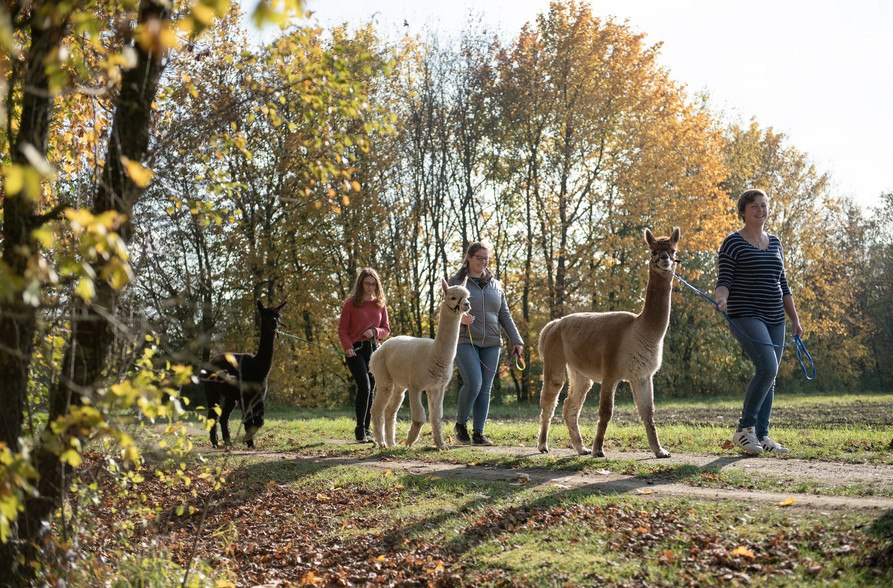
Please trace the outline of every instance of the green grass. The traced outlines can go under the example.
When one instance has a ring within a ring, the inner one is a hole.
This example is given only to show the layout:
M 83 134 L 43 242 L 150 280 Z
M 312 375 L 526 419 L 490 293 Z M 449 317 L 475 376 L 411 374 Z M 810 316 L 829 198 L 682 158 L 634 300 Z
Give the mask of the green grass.
M 486 433 L 505 451 L 493 453 L 470 447 L 455 447 L 445 453 L 431 449 L 430 426 L 424 426 L 418 445 L 410 450 L 402 448 L 381 452 L 370 445 L 352 443 L 354 423 L 351 410 L 293 409 L 272 409 L 267 414 L 267 422 L 257 438 L 258 446 L 266 451 L 296 451 L 306 454 L 363 458 L 382 454 L 408 459 L 502 468 L 537 468 L 556 471 L 589 472 L 602 470 L 699 486 L 795 492 L 814 492 L 835 495 L 893 495 L 893 490 L 854 483 L 836 483 L 822 480 L 769 475 L 765 473 L 692 466 L 669 466 L 660 461 L 644 462 L 623 457 L 626 452 L 648 452 L 647 438 L 631 403 L 619 401 L 608 429 L 605 450 L 609 458 L 528 456 L 510 452 L 509 448 L 526 448 L 534 452 L 538 430 L 539 407 L 527 405 L 493 406 Z M 893 435 L 893 394 L 812 395 L 778 396 L 771 435 L 793 450 L 787 457 L 764 456 L 757 459 L 786 459 L 817 460 L 846 463 L 893 464 L 893 451 L 889 448 Z M 658 431 L 665 447 L 672 453 L 697 454 L 729 459 L 740 455 L 729 443 L 741 402 L 736 398 L 697 402 L 676 400 L 657 405 Z M 550 431 L 550 446 L 554 448 L 570 447 L 566 428 L 561 419 L 559 406 Z M 585 406 L 580 420 L 585 443 L 591 442 L 597 417 L 595 407 Z M 404 437 L 409 423 L 409 411 L 405 405 L 399 414 L 397 437 Z M 206 435 L 196 435 L 196 444 L 207 445 Z M 452 434 L 451 420 L 444 422 L 444 434 Z M 446 406 L 443 414 L 453 415 L 456 409 Z M 230 425 L 239 423 L 235 414 Z

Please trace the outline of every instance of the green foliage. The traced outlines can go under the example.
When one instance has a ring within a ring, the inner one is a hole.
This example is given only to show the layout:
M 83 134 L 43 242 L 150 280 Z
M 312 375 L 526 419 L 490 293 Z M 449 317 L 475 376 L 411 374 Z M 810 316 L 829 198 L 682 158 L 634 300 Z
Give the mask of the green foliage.
M 0 541 L 6 543 L 10 538 L 11 527 L 23 510 L 25 497 L 37 493 L 32 481 L 36 478 L 36 472 L 26 452 L 14 452 L 4 443 L 0 443 Z

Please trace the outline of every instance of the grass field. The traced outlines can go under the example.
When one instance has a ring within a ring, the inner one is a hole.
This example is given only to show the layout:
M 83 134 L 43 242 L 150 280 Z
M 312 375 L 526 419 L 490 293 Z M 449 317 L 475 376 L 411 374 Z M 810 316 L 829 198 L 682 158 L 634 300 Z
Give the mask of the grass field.
M 698 403 L 657 401 L 657 422 L 663 444 L 676 456 L 715 456 L 708 468 L 641 457 L 648 446 L 632 405 L 620 403 L 608 431 L 607 458 L 534 455 L 537 406 L 494 407 L 487 432 L 499 447 L 486 451 L 471 446 L 433 451 L 427 425 L 416 448 L 385 451 L 352 442 L 353 423 L 348 411 L 272 410 L 258 440 L 257 452 L 209 451 L 205 434 L 193 429 L 199 461 L 224 466 L 228 483 L 216 494 L 206 480 L 195 480 L 190 488 L 164 488 L 156 482 L 145 491 L 169 511 L 142 532 L 141 541 L 166 546 L 153 554 L 169 563 L 159 568 L 129 563 L 129 556 L 108 554 L 120 575 L 174 586 L 191 549 L 208 583 L 328 585 L 551 586 L 806 585 L 893 586 L 893 485 L 864 478 L 860 474 L 893 472 L 893 394 L 779 397 L 772 436 L 792 449 L 790 456 L 751 458 L 743 468 L 726 468 L 739 454 L 728 445 L 740 400 L 734 399 Z M 597 483 L 580 487 L 562 483 L 553 474 L 534 480 L 537 471 L 566 475 L 635 477 L 651 484 L 631 493 L 605 493 Z M 803 492 L 854 500 L 871 496 L 890 506 L 816 508 Z M 742 500 L 661 494 L 662 484 L 748 493 Z M 566 429 L 557 417 L 550 440 L 554 448 L 566 447 Z M 595 408 L 584 408 L 584 436 L 591 440 Z M 808 476 L 810 466 L 832 472 L 839 466 L 840 475 Z M 409 425 L 402 411 L 398 439 Z M 768 499 L 771 493 L 787 493 L 789 500 Z M 185 503 L 194 508 L 179 516 L 174 512 Z

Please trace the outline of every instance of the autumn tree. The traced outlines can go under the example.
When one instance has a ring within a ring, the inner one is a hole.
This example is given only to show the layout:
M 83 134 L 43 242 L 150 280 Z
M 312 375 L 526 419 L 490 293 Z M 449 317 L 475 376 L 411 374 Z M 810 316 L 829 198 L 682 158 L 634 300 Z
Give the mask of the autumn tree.
M 3 9 L 3 56 L 0 62 L 6 82 L 2 87 L 4 158 L 2 291 L 0 295 L 0 375 L 3 379 L 2 400 L 7 409 L 0 420 L 3 486 L 9 490 L 0 521 L 0 584 L 26 583 L 41 567 L 37 561 L 43 548 L 52 559 L 50 522 L 68 490 L 68 475 L 79 462 L 83 444 L 94 437 L 115 439 L 129 463 L 139 460 L 132 438 L 110 422 L 119 409 L 135 406 L 145 384 L 155 391 L 142 409 L 156 415 L 163 413 L 164 391 L 145 377 L 128 391 L 106 397 L 107 386 L 128 368 L 107 365 L 108 356 L 124 322 L 117 319 L 118 292 L 131 277 L 127 247 L 132 236 L 131 211 L 153 176 L 145 166 L 154 101 L 165 58 L 178 42 L 175 19 L 187 39 L 224 13 L 229 3 L 210 0 L 175 6 L 150 0 L 119 3 L 89 2 L 73 4 L 50 1 L 6 4 Z M 46 392 L 47 422 L 41 433 L 32 428 L 26 445 L 22 441 L 38 316 L 57 283 L 69 302 L 70 328 L 61 353 L 59 372 Z M 79 185 L 93 187 L 87 198 L 54 189 L 59 169 L 83 175 Z M 92 157 L 67 152 L 73 133 L 92 135 L 99 149 Z M 88 120 L 63 115 L 88 111 L 93 96 L 102 95 L 112 115 Z M 50 226 L 61 236 L 71 236 L 70 255 L 56 245 Z M 85 99 L 60 116 L 55 107 L 69 105 L 79 90 Z M 94 168 L 77 169 L 84 162 L 96 164 Z M 298 8 L 298 3 L 286 2 L 285 10 Z M 261 12 L 271 13 L 269 6 L 262 3 Z M 50 149 L 55 144 L 62 156 Z
M 889 389 L 893 383 L 893 369 L 888 361 L 883 361 L 893 353 L 893 315 L 889 312 L 893 301 L 893 289 L 890 278 L 893 273 L 893 193 L 888 192 L 881 195 L 880 204 L 870 211 L 869 220 L 853 224 L 847 231 L 847 244 L 858 243 L 862 245 L 857 281 L 849 283 L 857 290 L 858 303 L 865 320 L 862 329 L 871 360 L 862 377 L 862 386 L 869 389 Z
M 721 139 L 703 105 L 691 103 L 656 63 L 659 47 L 646 47 L 642 35 L 632 33 L 627 26 L 596 18 L 587 4 L 553 3 L 547 13 L 539 16 L 535 25 L 526 25 L 500 59 L 500 86 L 506 167 L 516 173 L 507 182 L 507 189 L 518 195 L 528 248 L 524 264 L 523 321 L 536 326 L 576 309 L 634 309 L 640 302 L 644 286 L 646 256 L 642 254 L 641 235 L 645 226 L 661 232 L 680 224 L 685 236 L 684 248 L 696 249 L 718 236 L 725 205 L 717 186 L 723 177 L 719 149 Z M 531 302 L 536 299 L 543 300 L 537 311 Z
M 746 126 L 731 125 L 725 150 L 730 174 L 724 184 L 733 199 L 749 186 L 765 189 L 770 198 L 771 211 L 768 230 L 779 237 L 783 245 L 786 271 L 806 333 L 804 337 L 813 355 L 824 358 L 818 381 L 837 386 L 854 386 L 868 360 L 867 351 L 860 326 L 863 322 L 856 299 L 856 290 L 848 286 L 857 280 L 861 256 L 857 233 L 852 230 L 858 216 L 851 202 L 832 194 L 830 175 L 820 171 L 805 153 L 788 144 L 786 137 L 770 128 L 765 130 L 753 121 Z M 784 361 L 781 367 L 781 378 L 795 377 L 791 384 L 799 382 L 799 369 L 794 361 Z

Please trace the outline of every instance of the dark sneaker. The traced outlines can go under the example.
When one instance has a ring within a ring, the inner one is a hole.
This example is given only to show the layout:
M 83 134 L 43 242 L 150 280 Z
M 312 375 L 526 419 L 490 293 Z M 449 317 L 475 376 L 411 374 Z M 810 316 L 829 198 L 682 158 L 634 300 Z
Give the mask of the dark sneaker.
M 489 446 L 494 445 L 492 441 L 487 437 L 481 433 L 474 432 L 472 438 L 472 442 L 474 445 Z
M 454 428 L 457 440 L 458 443 L 462 444 L 467 445 L 471 443 L 471 439 L 468 432 L 466 425 L 462 424 L 456 423 Z
M 363 443 L 367 442 L 367 433 L 363 426 L 359 426 L 355 428 L 355 441 Z

